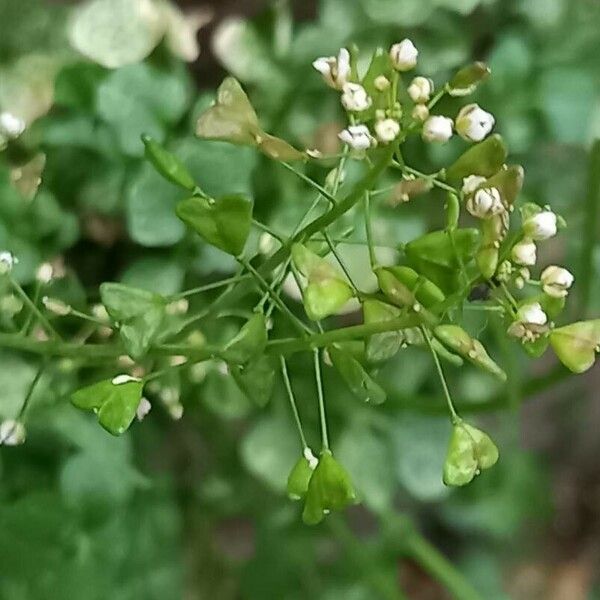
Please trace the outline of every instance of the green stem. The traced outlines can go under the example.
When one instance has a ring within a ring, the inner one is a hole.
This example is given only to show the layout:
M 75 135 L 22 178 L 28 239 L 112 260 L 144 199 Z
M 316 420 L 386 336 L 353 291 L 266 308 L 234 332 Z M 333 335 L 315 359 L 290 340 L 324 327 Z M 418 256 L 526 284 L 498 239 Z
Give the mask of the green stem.
M 21 420 L 23 417 L 28 407 L 34 391 L 36 386 L 40 379 L 46 367 L 46 362 L 44 361 L 39 367 L 32 381 L 29 386 L 24 400 L 18 415 L 17 420 Z
M 186 298 L 195 294 L 216 289 L 245 280 L 252 279 L 252 274 L 243 274 L 234 276 L 215 282 L 190 289 L 170 296 L 170 300 L 176 300 Z
M 22 328 L 21 331 L 24 335 L 29 335 L 34 318 L 34 314 L 30 311 Z M 39 280 L 36 281 L 35 289 L 32 302 L 33 301 L 34 306 L 38 306 L 43 285 Z
M 420 327 L 434 361 L 436 368 L 444 393 L 453 424 L 460 422 L 460 418 L 455 409 L 447 383 L 443 371 L 440 361 L 432 343 L 430 335 L 425 326 Z
M 102 327 L 110 327 L 110 323 L 72 308 L 70 309 L 69 315 L 73 316 Z
M 364 196 L 364 210 L 365 226 L 368 248 L 371 267 L 373 271 L 377 266 L 377 261 L 373 239 L 370 205 L 370 193 L 367 189 Z
M 334 206 L 337 202 L 336 198 L 328 190 L 300 171 L 296 169 L 288 163 L 282 162 L 280 164 L 293 173 L 298 177 L 315 189 Z
M 322 450 L 329 450 L 329 444 L 325 406 L 321 373 L 319 350 L 315 348 L 313 351 L 314 365 L 318 399 L 318 404 L 322 446 Z
M 323 232 L 326 242 L 335 258 L 355 292 L 360 296 L 360 292 L 350 273 L 348 268 L 339 254 L 333 241 L 325 229 Z
M 287 368 L 286 362 L 283 356 L 280 356 L 280 363 L 281 371 L 290 405 L 303 450 L 308 447 L 302 426 L 299 414 Z
M 276 232 L 269 226 L 255 219 L 252 219 L 252 223 L 259 229 L 267 233 L 276 239 L 280 242 L 282 242 L 286 239 L 283 236 Z
M 36 317 L 40 323 L 46 330 L 49 333 L 55 338 L 60 339 L 60 336 L 40 310 L 14 278 L 9 275 L 9 282 L 18 296 L 22 299 L 24 303 Z

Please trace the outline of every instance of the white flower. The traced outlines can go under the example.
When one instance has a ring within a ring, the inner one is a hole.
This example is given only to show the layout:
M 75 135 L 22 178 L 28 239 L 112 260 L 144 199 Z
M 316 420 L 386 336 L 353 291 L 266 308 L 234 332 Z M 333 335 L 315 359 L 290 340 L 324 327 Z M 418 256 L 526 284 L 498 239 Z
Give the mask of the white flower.
M 0 254 L 0 275 L 6 274 L 11 272 L 15 264 L 17 264 L 18 260 L 11 252 L 7 251 L 2 251 Z
M 42 299 L 42 303 L 46 309 L 50 312 L 59 316 L 66 316 L 70 314 L 73 308 L 60 300 L 55 298 L 51 298 L 45 295 Z
M 389 79 L 383 75 L 380 75 L 375 78 L 374 82 L 374 86 L 378 91 L 382 92 L 388 89 L 391 85 Z
M 337 134 L 341 141 L 347 144 L 352 148 L 356 150 L 363 151 L 368 149 L 376 144 L 376 140 L 374 139 L 366 125 L 352 125 Z
M 3 111 L 5 112 L 0 113 L 0 135 L 1 135 L 10 139 L 20 136 L 26 128 L 26 124 L 23 120 L 9 112 Z
M 341 48 L 337 57 L 322 57 L 317 59 L 312 63 L 314 68 L 321 73 L 325 82 L 331 87 L 335 89 L 341 90 L 343 86 L 347 81 L 351 71 L 350 62 L 350 54 L 346 48 Z
M 148 399 L 143 396 L 140 401 L 136 410 L 136 416 L 138 421 L 142 421 L 147 415 L 151 410 L 152 406 Z
M 131 382 L 139 382 L 142 380 L 139 378 L 135 377 L 125 374 L 122 374 L 115 376 L 111 381 L 112 384 L 116 386 Z
M 343 85 L 343 92 L 341 98 L 341 103 L 346 110 L 353 112 L 361 112 L 368 109 L 371 105 L 372 102 L 363 86 L 357 83 L 348 82 Z
M 568 290 L 572 285 L 574 281 L 574 276 L 568 270 L 558 266 L 550 265 L 541 274 L 541 279 L 543 290 L 547 295 L 556 298 L 562 298 L 568 295 Z
M 423 104 L 415 105 L 411 114 L 414 119 L 422 122 L 426 121 L 429 117 L 429 110 L 427 106 Z
M 536 245 L 531 239 L 525 238 L 513 246 L 511 253 L 512 260 L 517 264 L 527 266 L 533 266 L 536 262 Z
M 394 119 L 389 118 L 377 121 L 374 127 L 377 138 L 381 143 L 389 143 L 396 139 L 400 132 L 400 124 Z
M 548 210 L 544 210 L 527 219 L 523 225 L 523 229 L 526 236 L 534 240 L 544 240 L 553 237 L 557 232 L 557 219 L 556 214 Z
M 493 115 L 482 109 L 476 104 L 469 104 L 461 109 L 457 116 L 455 128 L 461 137 L 469 141 L 478 142 L 484 139 L 491 131 L 495 123 Z
M 452 136 L 452 130 L 453 124 L 452 119 L 442 116 L 430 116 L 424 124 L 422 134 L 423 140 L 430 142 L 447 142 Z
M 546 324 L 548 320 L 546 313 L 543 310 L 539 302 L 533 302 L 535 303 L 526 304 L 520 307 L 517 312 L 517 317 L 519 321 L 525 325 L 537 325 L 542 326 Z
M 475 175 L 471 175 L 463 179 L 462 193 L 466 195 L 471 194 L 486 181 L 486 178 L 481 176 Z
M 393 45 L 390 49 L 390 57 L 394 68 L 399 71 L 406 71 L 410 70 L 416 66 L 419 52 L 410 39 L 405 39 L 400 42 Z
M 0 425 L 0 445 L 13 446 L 19 445 L 24 443 L 26 436 L 26 431 L 24 426 L 21 422 L 10 419 L 6 419 Z
M 505 211 L 499 190 L 494 187 L 490 188 L 481 188 L 475 191 L 475 193 L 467 198 L 466 207 L 470 214 L 478 218 L 486 219 L 499 214 Z
M 417 76 L 412 81 L 407 90 L 410 97 L 416 103 L 424 103 L 428 102 L 434 89 L 434 85 L 432 80 L 421 76 Z

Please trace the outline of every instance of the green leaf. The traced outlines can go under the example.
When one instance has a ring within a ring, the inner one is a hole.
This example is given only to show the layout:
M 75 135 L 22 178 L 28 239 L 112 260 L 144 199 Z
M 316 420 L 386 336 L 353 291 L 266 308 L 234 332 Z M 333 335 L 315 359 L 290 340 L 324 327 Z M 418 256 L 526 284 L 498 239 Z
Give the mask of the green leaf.
M 354 395 L 362 401 L 376 405 L 384 402 L 386 398 L 386 393 L 370 376 L 353 356 L 331 345 L 327 350 L 333 365 L 346 383 Z
M 274 386 L 275 368 L 273 357 L 266 355 L 262 355 L 257 358 L 251 359 L 244 366 L 232 365 L 229 366 L 231 373 L 239 387 L 253 404 L 260 408 L 264 408 L 268 403 L 271 398 Z
M 193 192 L 196 186 L 193 178 L 183 163 L 173 154 L 167 150 L 150 136 L 144 133 L 141 138 L 145 148 L 145 156 L 162 176 L 170 182 L 187 190 Z
M 75 8 L 69 27 L 69 40 L 73 47 L 87 57 L 104 66 L 113 69 L 143 60 L 158 44 L 164 33 L 164 26 L 159 9 L 155 4 L 147 0 L 90 0 Z
M 454 230 L 451 237 L 449 232 L 445 230 L 432 231 L 406 244 L 405 248 L 407 257 L 415 263 L 429 263 L 453 270 L 460 268 L 460 262 L 467 263 L 472 259 L 480 244 L 480 232 L 474 228 L 464 228 Z M 415 270 L 420 271 L 416 265 Z
M 454 425 L 444 466 L 443 480 L 446 485 L 453 486 L 462 486 L 468 484 L 480 472 L 493 466 L 498 460 L 498 450 L 489 436 L 482 431 L 471 426 L 461 421 Z
M 508 209 L 514 205 L 516 199 L 522 188 L 524 179 L 524 171 L 522 166 L 518 165 L 511 165 L 502 169 L 497 173 L 486 181 L 482 186 L 488 188 L 496 187 L 499 191 L 504 205 Z
M 109 432 L 114 435 L 120 435 L 127 430 L 134 418 L 142 395 L 143 382 L 129 379 L 122 383 L 118 382 L 118 377 L 111 380 L 105 380 L 81 389 L 72 394 L 71 401 L 76 407 L 87 410 L 93 410 L 98 416 L 99 423 Z
M 471 338 L 467 332 L 459 326 L 455 325 L 439 325 L 434 330 L 435 336 L 442 342 L 451 349 L 468 360 L 473 364 L 494 375 L 504 382 L 507 378 L 506 373 L 491 359 L 484 347 L 478 340 Z
M 302 517 L 305 523 L 312 525 L 320 523 L 328 512 L 332 510 L 340 510 L 356 502 L 356 495 L 349 476 L 345 469 L 335 460 L 329 450 L 325 450 L 320 454 L 319 462 L 310 479 Z
M 600 348 L 600 319 L 588 321 L 581 321 L 562 327 L 554 329 L 550 334 L 550 343 L 559 359 L 567 368 L 576 373 L 583 373 L 593 366 L 595 359 L 595 354 Z
M 233 339 L 228 342 L 221 353 L 221 355 L 226 361 L 237 364 L 242 364 L 247 363 L 250 359 L 258 357 L 264 351 L 268 338 L 266 319 L 263 313 L 256 313 L 248 320 Z
M 448 93 L 452 96 L 465 96 L 474 92 L 478 85 L 488 77 L 490 73 L 489 67 L 484 62 L 475 62 L 462 68 L 454 75 L 447 85 Z
M 401 331 L 391 331 L 370 336 L 366 342 L 366 358 L 368 362 L 383 362 L 389 359 L 395 355 L 401 347 L 403 340 L 403 335 Z M 364 324 L 383 322 L 398 318 L 402 311 L 398 308 L 377 300 L 368 299 L 363 302 L 363 308 Z
M 103 283 L 100 287 L 101 300 L 113 322 L 118 326 L 120 335 L 128 354 L 135 359 L 143 357 L 159 333 L 164 320 L 166 301 L 157 294 L 144 290 L 117 283 Z
M 246 198 L 238 195 L 229 195 L 214 199 L 194 196 L 179 202 L 176 208 L 177 216 L 194 230 L 209 243 L 222 250 L 234 256 L 238 256 L 243 252 L 250 230 L 252 218 L 252 202 Z
M 446 179 L 451 185 L 462 186 L 463 179 L 471 175 L 477 175 L 485 177 L 490 177 L 497 173 L 506 161 L 508 154 L 508 150 L 501 136 L 497 134 L 493 134 L 481 142 L 471 147 L 462 154 L 446 171 Z

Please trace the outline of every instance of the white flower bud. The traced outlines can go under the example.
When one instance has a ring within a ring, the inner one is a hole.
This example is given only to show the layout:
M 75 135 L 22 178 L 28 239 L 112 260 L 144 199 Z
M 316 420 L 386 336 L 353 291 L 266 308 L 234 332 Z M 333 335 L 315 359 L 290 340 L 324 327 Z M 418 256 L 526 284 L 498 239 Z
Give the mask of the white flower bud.
M 72 310 L 72 307 L 60 300 L 55 298 L 44 296 L 42 299 L 42 303 L 47 310 L 52 313 L 58 316 L 66 316 L 70 314 Z
M 434 89 L 434 85 L 432 80 L 421 76 L 417 76 L 412 81 L 407 90 L 410 97 L 415 103 L 424 103 L 428 102 Z
M 0 425 L 0 445 L 13 446 L 19 445 L 24 443 L 26 438 L 26 431 L 24 426 L 21 422 L 11 419 L 6 419 Z
M 141 380 L 140 378 L 131 376 L 127 374 L 121 374 L 114 377 L 111 381 L 112 384 L 116 386 L 131 382 L 140 382 Z
M 531 239 L 525 238 L 513 246 L 511 253 L 512 260 L 518 265 L 532 266 L 536 264 L 536 245 Z
M 20 118 L 7 111 L 0 113 L 0 135 L 9 139 L 17 138 L 24 132 L 26 125 L 24 121 Z
M 400 124 L 394 119 L 389 118 L 377 121 L 374 127 L 377 138 L 379 141 L 385 144 L 394 141 L 400 133 Z
M 371 147 L 376 145 L 376 141 L 370 133 L 369 128 L 365 125 L 351 125 L 338 134 L 339 139 L 355 150 L 363 151 L 368 149 Z
M 555 298 L 563 298 L 567 296 L 568 290 L 572 285 L 574 281 L 574 276 L 566 269 L 557 266 L 551 265 L 543 271 L 540 278 L 544 293 Z
M 413 119 L 424 122 L 429 118 L 429 111 L 428 107 L 424 104 L 418 104 L 414 106 L 411 114 Z
M 469 141 L 476 142 L 482 141 L 491 131 L 495 123 L 493 115 L 480 108 L 478 104 L 469 104 L 461 109 L 456 119 L 455 129 L 460 136 Z
M 351 71 L 350 62 L 350 54 L 346 48 L 341 48 L 337 57 L 322 57 L 317 59 L 312 63 L 314 68 L 321 74 L 325 82 L 331 87 L 335 89 L 341 90 L 343 86 L 347 81 Z
M 466 207 L 469 213 L 477 218 L 488 219 L 505 211 L 499 190 L 494 187 L 490 188 L 481 188 L 475 191 L 475 193 L 467 198 Z
M 507 282 L 512 274 L 512 265 L 509 260 L 504 260 L 499 264 L 496 274 L 496 278 L 500 281 Z
M 486 181 L 486 178 L 481 176 L 475 175 L 471 175 L 463 179 L 462 193 L 466 195 L 471 194 Z
M 390 89 L 389 88 L 391 84 L 388 78 L 383 75 L 380 75 L 375 78 L 374 82 L 374 86 L 378 91 L 382 92 L 388 89 Z
M 519 321 L 525 325 L 537 325 L 542 326 L 546 324 L 548 320 L 546 313 L 543 310 L 539 302 L 533 302 L 535 303 L 526 304 L 520 307 L 517 312 L 517 317 Z
M 527 219 L 523 225 L 523 229 L 526 236 L 534 240 L 544 240 L 553 237 L 557 232 L 557 219 L 556 214 L 548 210 L 544 210 Z
M 314 470 L 318 464 L 318 460 L 314 455 L 311 449 L 308 446 L 304 448 L 303 452 L 304 458 L 308 461 L 310 469 Z
M 368 109 L 371 106 L 372 102 L 365 89 L 361 84 L 348 82 L 344 84 L 341 99 L 341 103 L 346 110 L 352 112 L 361 112 Z
M 452 136 L 452 132 L 453 124 L 452 119 L 442 116 L 430 116 L 424 124 L 422 134 L 423 139 L 428 142 L 447 142 Z
M 38 268 L 36 272 L 36 279 L 39 283 L 46 284 L 50 283 L 54 275 L 54 270 L 52 264 L 47 262 L 41 264 Z
M 136 410 L 136 416 L 138 421 L 142 421 L 149 413 L 151 410 L 152 406 L 148 399 L 143 396 L 140 401 Z
M 11 252 L 7 251 L 2 251 L 0 254 L 0 276 L 11 272 L 15 264 L 17 264 L 18 260 Z
M 415 67 L 417 63 L 418 51 L 410 39 L 405 39 L 400 42 L 393 45 L 390 49 L 390 57 L 394 68 L 399 71 L 408 71 Z

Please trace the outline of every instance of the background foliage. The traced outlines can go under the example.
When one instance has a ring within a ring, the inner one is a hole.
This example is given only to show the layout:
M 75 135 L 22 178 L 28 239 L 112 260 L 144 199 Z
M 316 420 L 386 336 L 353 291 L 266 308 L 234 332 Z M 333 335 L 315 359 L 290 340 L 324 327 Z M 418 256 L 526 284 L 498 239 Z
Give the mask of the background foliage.
M 334 448 L 362 494 L 363 505 L 317 529 L 306 528 L 283 493 L 286 476 L 298 453 L 281 384 L 268 408 L 259 413 L 216 365 L 208 364 L 162 381 L 151 390 L 152 413 L 124 437 L 115 440 L 98 427 L 94 418 L 73 409 L 65 398 L 77 386 L 114 373 L 114 363 L 79 371 L 77 359 L 65 360 L 44 373 L 27 414 L 28 442 L 22 447 L 0 449 L 0 599 L 279 598 L 353 599 L 396 598 L 398 577 L 409 598 L 442 598 L 444 593 L 419 556 L 403 556 L 403 540 L 415 525 L 449 557 L 484 598 L 599 598 L 600 472 L 598 465 L 598 367 L 580 379 L 566 379 L 550 358 L 531 367 L 517 344 L 508 344 L 478 315 L 473 322 L 510 372 L 508 388 L 496 388 L 476 371 L 449 372 L 462 413 L 477 412 L 504 451 L 497 468 L 465 490 L 452 491 L 442 485 L 440 474 L 450 428 L 428 355 L 417 349 L 404 350 L 379 374 L 389 393 L 387 405 L 368 411 L 354 402 L 332 372 L 325 373 Z M 220 66 L 245 84 L 265 128 L 301 146 L 331 149 L 342 118 L 335 94 L 329 94 L 310 64 L 316 56 L 334 54 L 339 47 L 355 41 L 365 53 L 408 36 L 419 46 L 421 71 L 439 81 L 472 58 L 488 61 L 493 73 L 476 100 L 494 114 L 516 160 L 526 166 L 525 199 L 551 205 L 569 221 L 568 234 L 544 248 L 546 261 L 562 260 L 576 268 L 578 301 L 574 317 L 597 314 L 600 307 L 599 193 L 591 187 L 589 146 L 600 134 L 600 5 L 592 0 L 321 0 L 309 16 L 304 6 L 296 23 L 285 2 L 265 3 L 245 17 L 220 19 L 201 35 L 214 66 L 204 57 L 196 78 L 164 40 L 142 61 L 111 70 L 85 59 L 70 46 L 66 33 L 71 7 L 30 0 L 5 0 L 0 6 L 0 109 L 21 110 L 30 126 L 19 145 L 0 155 L 0 244 L 20 256 L 16 274 L 23 285 L 33 287 L 38 263 L 63 255 L 67 272 L 51 284 L 50 293 L 78 307 L 96 299 L 99 282 L 121 281 L 168 295 L 234 273 L 233 259 L 190 236 L 172 210 L 180 194 L 143 162 L 142 131 L 164 142 L 184 161 L 208 195 L 242 192 L 254 197 L 257 217 L 287 235 L 300 217 L 311 193 L 299 180 L 251 149 L 204 142 L 193 137 L 195 117 L 211 101 Z M 417 201 L 400 211 L 382 199 L 374 222 L 380 246 L 392 248 L 434 225 L 431 200 Z M 16 416 L 37 367 L 28 356 L 0 349 L 0 418 Z M 316 432 L 315 392 L 309 359 L 292 361 L 292 375 L 307 429 Z M 27 170 L 16 189 L 10 166 L 25 163 L 42 151 L 46 158 L 42 184 L 33 199 L 26 188 Z M 339 248 L 360 283 L 369 261 L 364 247 L 348 244 Z M 447 147 L 412 148 L 412 159 L 433 169 L 454 149 Z M 227 340 L 240 322 L 235 319 L 202 324 L 202 334 L 212 340 Z M 181 402 L 183 419 L 172 419 Z

